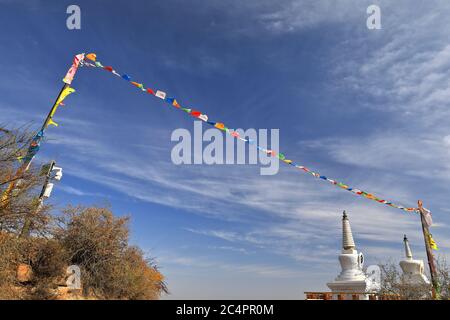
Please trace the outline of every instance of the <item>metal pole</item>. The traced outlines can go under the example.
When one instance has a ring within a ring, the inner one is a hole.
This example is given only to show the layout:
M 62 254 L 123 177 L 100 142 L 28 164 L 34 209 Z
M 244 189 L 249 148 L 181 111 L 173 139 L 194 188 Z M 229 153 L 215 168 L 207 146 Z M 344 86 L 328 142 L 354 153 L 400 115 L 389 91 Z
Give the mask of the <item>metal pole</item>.
M 433 299 L 436 299 L 439 288 L 438 289 L 437 276 L 436 267 L 434 262 L 434 258 L 432 250 L 429 239 L 430 232 L 429 231 L 428 225 L 425 220 L 425 211 L 423 208 L 422 200 L 418 200 L 418 208 L 420 213 L 421 219 L 422 228 L 427 256 L 430 273 L 431 278 L 433 287 L 432 292 Z

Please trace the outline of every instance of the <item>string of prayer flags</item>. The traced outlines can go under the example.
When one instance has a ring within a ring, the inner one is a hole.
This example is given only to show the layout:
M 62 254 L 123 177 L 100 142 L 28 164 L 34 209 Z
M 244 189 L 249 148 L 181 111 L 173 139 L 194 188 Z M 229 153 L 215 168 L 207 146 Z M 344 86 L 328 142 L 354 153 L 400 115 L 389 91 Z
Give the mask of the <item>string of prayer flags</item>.
M 235 138 L 250 144 L 255 144 L 255 141 L 248 138 L 244 138 L 234 131 L 227 128 L 224 123 L 209 121 L 207 115 L 199 111 L 182 107 L 174 97 L 167 97 L 167 95 L 164 91 L 156 90 L 156 94 L 152 89 L 145 88 L 143 84 L 131 81 L 131 77 L 126 74 L 119 75 L 112 67 L 103 67 L 101 63 L 96 60 L 96 54 L 88 54 L 85 58 L 92 61 L 95 63 L 83 62 L 83 65 L 90 67 L 100 68 L 109 71 L 134 85 L 142 90 L 152 94 L 173 106 L 195 117 L 200 119 L 208 124 L 229 134 Z M 370 193 L 354 188 L 313 171 L 304 166 L 297 164 L 293 160 L 287 159 L 284 153 L 277 153 L 273 150 L 268 150 L 257 145 L 257 149 L 273 157 L 278 157 L 281 161 L 314 177 L 328 182 L 343 189 L 365 198 L 371 200 L 408 212 L 416 212 L 419 210 L 414 207 L 406 207 L 380 198 Z M 431 226 L 431 212 L 430 214 L 429 220 Z

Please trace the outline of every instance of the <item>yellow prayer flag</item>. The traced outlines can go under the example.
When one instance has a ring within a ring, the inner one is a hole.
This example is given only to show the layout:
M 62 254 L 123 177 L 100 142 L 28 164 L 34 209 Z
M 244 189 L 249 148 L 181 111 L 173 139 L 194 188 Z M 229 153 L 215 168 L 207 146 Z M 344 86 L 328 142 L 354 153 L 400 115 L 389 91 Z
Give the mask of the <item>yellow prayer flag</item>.
M 57 101 L 55 105 L 57 106 L 69 95 L 75 91 L 76 90 L 70 87 L 66 87 L 62 92 Z
M 429 237 L 429 241 L 431 248 L 435 250 L 439 250 L 439 249 L 431 234 L 429 234 L 428 237 Z
M 57 126 L 59 125 L 51 119 L 53 118 L 50 118 L 48 122 L 48 125 L 52 125 Z

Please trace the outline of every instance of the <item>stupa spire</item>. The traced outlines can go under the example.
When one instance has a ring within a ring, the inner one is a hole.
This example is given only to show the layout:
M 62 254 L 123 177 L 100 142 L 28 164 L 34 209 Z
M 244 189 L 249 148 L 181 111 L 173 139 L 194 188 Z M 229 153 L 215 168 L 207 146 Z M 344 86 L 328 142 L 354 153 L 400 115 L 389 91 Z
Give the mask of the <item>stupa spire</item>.
M 345 210 L 343 212 L 342 224 L 343 232 L 343 249 L 344 251 L 353 250 L 355 249 L 355 245 L 350 225 L 350 223 Z
M 404 237 L 404 241 L 405 251 L 405 255 L 408 260 L 410 260 L 414 257 L 412 257 L 412 252 L 410 248 L 408 239 L 407 238 L 405 234 Z

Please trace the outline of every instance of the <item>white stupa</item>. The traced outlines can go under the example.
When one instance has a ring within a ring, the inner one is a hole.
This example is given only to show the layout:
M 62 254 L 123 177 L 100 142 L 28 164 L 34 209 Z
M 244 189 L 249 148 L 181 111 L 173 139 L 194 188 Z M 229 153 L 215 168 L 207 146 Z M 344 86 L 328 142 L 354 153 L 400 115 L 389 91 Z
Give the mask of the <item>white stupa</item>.
M 359 294 L 361 299 L 367 299 L 368 297 L 362 293 L 371 292 L 375 291 L 374 285 L 370 279 L 366 275 L 363 270 L 364 257 L 362 253 L 358 253 L 355 248 L 355 244 L 352 233 L 349 220 L 344 210 L 342 222 L 343 236 L 343 247 L 342 252 L 339 256 L 339 260 L 342 270 L 338 277 L 332 282 L 326 284 L 331 289 L 332 293 L 336 293 L 332 298 L 336 299 L 337 293 L 348 293 Z
M 403 281 L 408 284 L 415 285 L 426 284 L 430 284 L 430 282 L 424 273 L 424 264 L 423 260 L 414 260 L 412 254 L 406 234 L 404 237 L 405 255 L 407 259 L 400 261 L 400 266 L 403 272 Z

